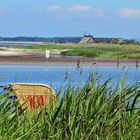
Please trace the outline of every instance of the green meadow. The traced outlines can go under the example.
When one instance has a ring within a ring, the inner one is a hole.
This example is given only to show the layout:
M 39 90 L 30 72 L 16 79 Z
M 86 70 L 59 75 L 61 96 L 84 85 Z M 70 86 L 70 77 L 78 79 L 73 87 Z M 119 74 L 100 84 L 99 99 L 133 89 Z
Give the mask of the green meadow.
M 68 50 L 64 52 L 61 54 L 65 55 L 75 56 L 95 57 L 110 58 L 140 58 L 140 45 L 122 44 L 123 45 L 118 44 L 104 43 L 84 44 L 76 43 L 50 43 L 46 44 L 39 45 L 25 46 L 12 46 L 11 48 L 31 49 L 38 50 L 55 50 L 53 49 L 62 50 Z
M 58 90 L 57 95 L 57 100 L 55 106 L 50 103 L 50 108 L 42 107 L 37 113 L 33 112 L 26 112 L 23 108 L 23 106 L 19 104 L 17 100 L 11 100 L 6 96 L 12 93 L 10 91 L 0 95 L 0 139 L 3 140 L 67 140 L 131 140 L 136 140 L 140 139 L 140 107 L 139 109 L 140 101 L 140 83 L 131 84 L 126 86 L 124 77 L 116 87 L 112 87 L 109 83 L 110 83 L 110 79 L 102 83 L 100 79 L 96 79 L 90 76 L 88 82 L 82 87 L 73 87 L 68 86 L 64 89 Z

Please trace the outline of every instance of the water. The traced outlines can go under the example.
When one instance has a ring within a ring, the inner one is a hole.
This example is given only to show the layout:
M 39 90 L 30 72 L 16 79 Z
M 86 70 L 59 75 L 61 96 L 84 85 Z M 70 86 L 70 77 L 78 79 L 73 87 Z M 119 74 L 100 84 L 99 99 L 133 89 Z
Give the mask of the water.
M 14 46 L 27 46 L 35 44 L 42 44 L 42 42 L 26 42 L 22 41 L 24 42 L 18 41 L 0 41 L 0 47 Z
M 132 67 L 127 67 L 124 69 L 121 67 L 117 68 L 116 66 L 101 66 L 97 67 L 93 66 L 83 66 L 79 68 L 78 68 L 75 66 L 24 66 L 10 65 L 12 66 L 1 65 L 0 68 L 0 85 L 4 85 L 8 83 L 15 82 L 26 82 L 41 83 L 48 84 L 53 87 L 54 90 L 57 91 L 57 89 L 66 84 L 70 83 L 74 85 L 75 84 L 79 86 L 83 85 L 88 79 L 90 73 L 94 73 L 93 74 L 96 78 L 97 76 L 101 77 L 101 80 L 104 81 L 108 79 L 109 78 L 113 78 L 111 82 L 111 83 L 114 87 L 115 84 L 117 84 L 121 77 L 125 72 L 127 76 L 127 84 L 133 83 L 139 81 L 140 81 L 140 68 Z

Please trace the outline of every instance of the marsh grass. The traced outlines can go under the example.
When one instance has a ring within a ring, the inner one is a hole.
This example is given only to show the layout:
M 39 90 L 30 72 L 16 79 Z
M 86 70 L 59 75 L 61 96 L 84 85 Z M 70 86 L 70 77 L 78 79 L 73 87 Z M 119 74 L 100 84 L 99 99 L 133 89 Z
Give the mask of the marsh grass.
M 93 77 L 89 77 L 89 81 L 82 87 L 76 87 L 78 88 L 68 86 L 65 90 L 63 96 L 60 96 L 62 89 L 58 90 L 57 101 L 55 107 L 52 104 L 50 108 L 45 107 L 45 106 L 41 108 L 39 113 L 30 112 L 26 113 L 19 104 L 18 101 L 8 100 L 7 95 L 11 94 L 10 92 L 2 94 L 0 97 L 0 135 L 0 139 L 7 140 L 46 140 L 63 140 L 61 139 L 70 140 L 120 140 L 129 140 L 130 138 L 133 140 L 140 139 L 140 111 L 139 107 L 140 103 L 140 83 L 136 83 L 132 85 L 125 85 L 125 80 L 123 77 L 122 79 L 115 88 L 109 87 L 110 79 L 106 80 L 105 82 L 101 82 Z
M 23 46 L 12 46 L 12 48 L 22 48 L 27 49 L 44 50 L 51 50 L 55 49 L 62 50 L 68 49 L 68 51 L 64 52 L 63 51 L 63 55 L 70 55 L 74 56 L 74 55 L 90 57 L 101 57 L 118 58 L 140 58 L 140 45 L 123 45 L 107 43 L 97 43 L 89 44 L 71 43 L 49 43 L 47 44 L 41 45 Z

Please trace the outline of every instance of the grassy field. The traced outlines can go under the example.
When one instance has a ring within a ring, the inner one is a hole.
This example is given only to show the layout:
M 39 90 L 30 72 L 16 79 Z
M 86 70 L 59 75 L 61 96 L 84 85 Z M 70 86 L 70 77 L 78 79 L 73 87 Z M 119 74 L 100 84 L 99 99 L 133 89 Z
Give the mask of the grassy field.
M 74 55 L 90 57 L 96 57 L 119 58 L 140 58 L 140 45 L 124 45 L 112 44 L 102 43 L 88 44 L 70 43 L 62 44 L 56 43 L 50 43 L 48 44 L 41 45 L 25 46 L 13 46 L 12 48 L 32 49 L 43 50 L 51 50 L 56 49 L 61 50 L 70 49 L 62 54 L 64 55 Z
M 136 140 L 140 139 L 140 107 L 139 109 L 140 101 L 140 82 L 133 85 L 124 86 L 125 84 L 123 77 L 121 81 L 114 89 L 109 88 L 109 80 L 103 83 L 102 84 L 99 80 L 95 80 L 91 75 L 89 82 L 84 86 L 76 89 L 72 87 L 65 88 L 63 96 L 59 96 L 62 91 L 63 90 L 59 90 L 58 93 L 56 107 L 52 106 L 48 109 L 45 107 L 41 108 L 39 113 L 35 114 L 32 112 L 25 113 L 21 106 L 15 101 L 16 106 L 17 107 L 13 108 L 13 101 L 9 101 L 7 97 L 10 93 L 6 93 L 0 96 L 0 139 L 3 140 L 60 140 L 64 139 L 67 140 L 118 140 L 131 140 L 129 139 Z

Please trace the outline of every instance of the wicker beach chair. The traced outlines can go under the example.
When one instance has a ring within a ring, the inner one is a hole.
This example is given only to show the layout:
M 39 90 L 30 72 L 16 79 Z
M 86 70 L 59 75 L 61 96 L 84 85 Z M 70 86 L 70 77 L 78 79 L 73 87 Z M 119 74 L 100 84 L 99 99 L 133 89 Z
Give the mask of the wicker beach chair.
M 25 83 L 11 83 L 7 85 L 6 86 L 10 87 L 13 93 L 17 98 L 20 104 L 25 106 L 30 110 L 35 110 L 41 107 L 42 106 L 47 105 L 45 106 L 49 107 L 51 102 L 52 103 L 54 104 L 56 101 L 56 95 L 52 89 L 52 88 L 45 84 L 41 84 Z

